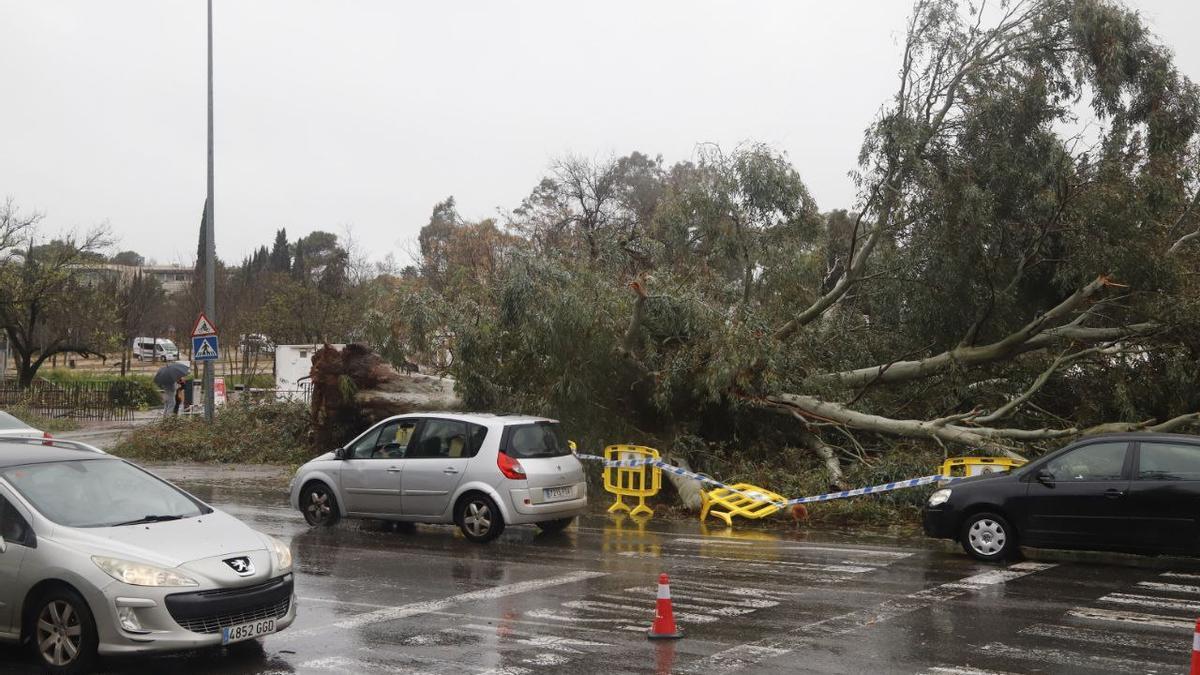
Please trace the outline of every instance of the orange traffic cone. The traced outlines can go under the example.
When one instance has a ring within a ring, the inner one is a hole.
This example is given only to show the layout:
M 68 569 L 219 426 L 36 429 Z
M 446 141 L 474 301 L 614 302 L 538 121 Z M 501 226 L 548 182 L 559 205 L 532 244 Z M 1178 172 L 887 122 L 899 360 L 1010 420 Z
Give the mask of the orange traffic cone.
M 1190 671 L 1190 675 L 1200 675 L 1200 620 L 1197 620 L 1193 638 L 1193 645 Z
M 677 627 L 674 618 L 668 577 L 664 572 L 659 578 L 655 619 L 647 634 L 649 639 L 677 639 L 683 637 L 683 631 Z

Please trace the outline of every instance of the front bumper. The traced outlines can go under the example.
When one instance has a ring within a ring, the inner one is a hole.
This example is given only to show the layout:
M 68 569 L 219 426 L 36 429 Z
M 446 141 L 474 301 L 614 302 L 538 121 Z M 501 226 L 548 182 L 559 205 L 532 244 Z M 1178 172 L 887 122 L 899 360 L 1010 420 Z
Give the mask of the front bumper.
M 958 515 L 952 508 L 947 508 L 947 503 L 937 507 L 924 507 L 922 522 L 925 534 L 930 537 L 945 539 L 957 539 Z
M 287 628 L 295 620 L 296 612 L 293 575 L 289 573 L 262 583 L 239 588 L 217 588 L 198 591 L 177 592 L 181 589 L 164 589 L 156 593 L 138 593 L 138 597 L 130 597 L 129 587 L 124 585 L 119 595 L 107 598 L 109 621 L 101 621 L 99 652 L 103 655 L 115 655 L 182 650 L 221 645 L 222 629 L 264 619 L 276 619 L 276 632 Z M 121 612 L 135 612 L 141 630 L 131 630 L 121 625 Z

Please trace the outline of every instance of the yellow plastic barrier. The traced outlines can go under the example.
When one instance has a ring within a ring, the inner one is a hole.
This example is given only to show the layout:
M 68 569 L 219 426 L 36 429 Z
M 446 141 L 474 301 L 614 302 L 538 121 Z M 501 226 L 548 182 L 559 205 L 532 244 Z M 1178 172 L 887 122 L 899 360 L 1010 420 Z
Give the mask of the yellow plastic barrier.
M 606 491 L 616 495 L 616 502 L 608 508 L 608 512 L 629 511 L 631 516 L 643 515 L 652 516 L 654 511 L 646 505 L 645 499 L 658 493 L 661 487 L 661 469 L 656 466 L 645 465 L 637 467 L 606 467 L 604 474 L 604 486 Z M 605 460 L 620 460 L 659 459 L 659 451 L 649 447 L 632 445 L 615 445 L 605 448 L 604 454 Z M 632 508 L 622 500 L 625 496 L 638 498 L 638 504 Z
M 991 473 L 1006 472 L 1024 465 L 1027 461 L 1003 457 L 957 457 L 947 459 L 942 465 L 939 473 L 946 478 L 978 476 Z
M 787 498 L 754 485 L 741 483 L 727 488 L 717 488 L 702 493 L 702 506 L 700 519 L 704 520 L 710 515 L 718 517 L 732 527 L 732 516 L 739 516 L 751 519 L 758 519 L 777 513 L 781 509 L 776 502 L 786 502 Z M 761 496 L 761 500 L 735 492 L 732 490 L 757 496 Z M 720 507 L 725 510 L 714 510 L 714 507 Z

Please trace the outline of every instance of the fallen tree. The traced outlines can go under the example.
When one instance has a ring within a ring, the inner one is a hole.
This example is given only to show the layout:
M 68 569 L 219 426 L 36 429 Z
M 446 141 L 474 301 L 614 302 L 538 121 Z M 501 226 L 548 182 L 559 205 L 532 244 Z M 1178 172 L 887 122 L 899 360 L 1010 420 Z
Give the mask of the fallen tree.
M 312 384 L 311 411 L 311 428 L 316 448 L 331 448 L 341 446 L 371 425 L 390 416 L 418 411 L 460 409 L 461 403 L 454 393 L 452 380 L 432 376 L 399 372 L 368 347 L 360 344 L 349 344 L 340 350 L 327 344 L 313 354 L 310 375 Z

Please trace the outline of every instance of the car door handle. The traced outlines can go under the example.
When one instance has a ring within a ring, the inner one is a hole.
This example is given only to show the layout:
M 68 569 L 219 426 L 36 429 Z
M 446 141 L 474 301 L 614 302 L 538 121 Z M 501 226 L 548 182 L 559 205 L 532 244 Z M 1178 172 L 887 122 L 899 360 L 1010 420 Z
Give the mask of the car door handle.
M 444 472 L 442 473 L 449 474 L 455 474 L 459 473 L 459 470 L 453 467 L 448 467 L 442 471 Z
M 1104 492 L 1104 497 L 1111 499 L 1116 499 L 1121 498 L 1125 496 L 1125 492 L 1118 489 L 1110 488 Z
M 397 473 L 402 471 L 402 468 L 397 466 L 387 467 L 386 471 L 390 473 Z

